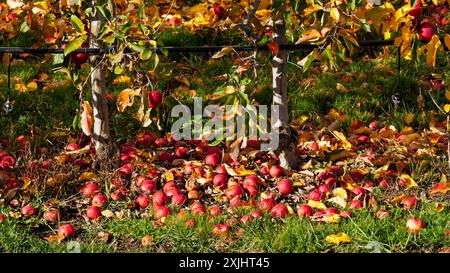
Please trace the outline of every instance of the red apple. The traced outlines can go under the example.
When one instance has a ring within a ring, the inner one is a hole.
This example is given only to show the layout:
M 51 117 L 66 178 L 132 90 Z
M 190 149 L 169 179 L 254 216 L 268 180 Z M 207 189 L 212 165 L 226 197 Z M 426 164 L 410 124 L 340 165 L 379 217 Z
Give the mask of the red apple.
M 287 208 L 284 204 L 277 204 L 272 208 L 270 212 L 273 217 L 278 218 L 284 218 L 289 212 Z
M 324 194 L 330 191 L 330 186 L 327 184 L 323 184 L 319 186 L 318 189 L 322 194 Z
M 241 198 L 239 197 L 241 196 L 237 196 L 233 197 L 230 201 L 230 208 L 233 209 L 242 205 L 243 205 L 243 202 Z
M 208 211 L 206 209 L 200 202 L 196 201 L 191 205 L 192 215 L 196 216 L 197 215 L 204 214 Z
M 187 200 L 187 198 L 185 194 L 181 193 L 177 193 L 172 196 L 172 204 L 180 206 L 184 205 Z
M 118 192 L 112 192 L 110 195 L 111 200 L 115 201 L 119 201 L 121 198 L 121 194 Z
M 190 228 L 194 228 L 197 224 L 197 222 L 193 219 L 189 219 L 185 221 L 185 226 Z
M 254 210 L 249 214 L 254 218 L 261 218 L 263 217 L 263 213 L 259 210 Z
M 233 186 L 225 191 L 225 194 L 228 199 L 231 200 L 233 197 L 242 195 L 244 193 L 241 186 L 237 184 Z
M 335 165 L 333 166 L 329 169 L 329 172 L 333 173 L 335 175 L 339 176 L 343 174 L 344 172 L 344 170 L 340 167 Z
M 57 222 L 60 217 L 59 211 L 54 209 L 46 211 L 45 210 L 43 217 L 46 221 L 53 222 Z
M 225 175 L 221 174 L 216 174 L 213 178 L 213 184 L 216 186 L 220 188 L 224 188 L 227 184 L 228 179 Z
M 359 195 L 364 194 L 365 190 L 361 187 L 358 186 L 354 188 L 350 191 L 354 194 L 357 195 Z
M 330 207 L 323 210 L 326 214 L 338 214 L 340 213 L 338 209 L 333 207 Z
M 82 194 L 86 197 L 90 198 L 92 197 L 99 191 L 99 187 L 96 183 L 88 181 L 88 183 L 87 181 L 82 189 Z
M 303 204 L 305 205 L 301 205 L 298 209 L 297 212 L 298 216 L 303 217 L 307 216 L 311 216 L 313 211 L 311 207 L 309 205 Z
M 173 155 L 171 153 L 167 152 L 161 152 L 159 155 L 159 160 L 162 162 L 169 162 L 169 163 L 173 161 Z
M 161 106 L 162 102 L 162 96 L 161 92 L 155 90 L 148 92 L 148 104 L 149 108 L 157 108 Z
M 224 224 L 220 223 L 222 224 L 218 224 L 214 225 L 212 231 L 213 235 L 220 236 L 226 235 L 230 230 L 230 227 L 228 225 Z
M 99 207 L 95 206 L 91 206 L 87 208 L 86 212 L 86 216 L 91 219 L 96 219 L 100 217 L 101 217 L 101 209 Z
M 158 191 L 154 193 L 152 197 L 152 201 L 154 206 L 161 206 L 167 204 L 169 200 L 168 199 L 167 195 L 162 191 Z
M 168 142 L 166 138 L 162 137 L 163 138 L 159 138 L 154 141 L 156 142 L 154 142 L 157 147 L 166 147 L 168 146 Z
M 424 23 L 420 25 L 418 30 L 419 40 L 423 42 L 429 42 L 435 33 L 434 26 L 430 23 Z
M 222 18 L 225 14 L 226 12 L 225 8 L 220 5 L 216 3 L 215 4 L 213 8 L 213 12 L 214 10 L 215 16 L 216 14 L 218 18 Z
M 425 224 L 424 221 L 418 218 L 414 217 L 409 217 L 406 223 L 406 226 L 409 232 L 414 234 L 418 234 L 422 228 L 425 228 Z
M 415 197 L 406 197 L 402 199 L 401 204 L 402 204 L 404 209 L 406 210 L 407 209 L 411 209 L 415 206 L 417 202 L 417 198 Z
M 77 151 L 79 149 L 79 145 L 76 143 L 70 143 L 66 146 L 65 150 L 66 148 L 66 151 Z
M 149 198 L 145 195 L 140 195 L 136 198 L 136 202 L 139 206 L 139 207 L 144 209 L 147 208 L 150 203 L 150 202 Z
M 273 178 L 279 177 L 283 175 L 284 170 L 281 166 L 277 165 L 274 165 L 271 167 L 269 172 L 272 177 L 275 177 Z
M 285 179 L 281 179 L 277 184 L 277 188 L 281 195 L 287 195 L 293 192 L 293 186 L 291 182 L 289 180 Z
M 363 208 L 364 205 L 362 201 L 360 200 L 352 200 L 350 203 L 349 207 L 352 209 L 356 209 Z
M 228 172 L 225 167 L 221 165 L 222 166 L 218 166 L 215 170 L 216 173 L 224 175 L 229 175 Z
M 352 215 L 353 214 L 349 211 L 342 211 L 339 215 L 340 217 L 345 218 L 350 218 Z
M 388 218 L 390 215 L 390 213 L 388 211 L 380 209 L 380 210 L 375 213 L 377 214 L 375 214 L 378 219 L 381 220 Z
M 263 200 L 259 203 L 259 208 L 263 211 L 270 211 L 276 204 L 275 200 L 274 200 L 271 198 L 267 198 Z
M 205 160 L 205 164 L 215 166 L 219 164 L 221 160 L 220 156 L 216 153 L 212 153 L 207 155 L 206 154 Z
M 180 25 L 181 23 L 181 22 L 180 18 L 173 16 L 168 20 L 168 22 L 172 27 L 176 27 Z
M 149 179 L 145 179 L 140 185 L 140 189 L 144 192 L 149 193 L 156 190 L 157 188 L 157 183 L 154 181 Z
M 218 216 L 222 214 L 222 208 L 216 205 L 212 205 L 214 206 L 211 206 L 209 210 L 209 214 L 212 216 Z
M 176 157 L 181 158 L 186 158 L 187 152 L 188 154 L 188 149 L 184 147 L 180 147 L 176 150 L 175 155 Z
M 260 173 L 263 175 L 269 175 L 270 173 L 269 168 L 268 168 L 265 166 L 264 166 L 260 169 Z
M 65 225 L 61 225 L 58 229 L 58 235 L 64 237 L 69 237 L 74 235 L 75 233 L 75 228 L 70 224 L 63 224 Z
M 27 205 L 23 207 L 21 211 L 23 216 L 27 217 L 30 217 L 36 215 L 38 212 L 36 208 L 31 205 Z
M 108 203 L 108 201 L 105 195 L 101 194 L 97 194 L 99 195 L 94 196 L 91 204 L 94 206 L 101 207 L 105 207 Z
M 307 198 L 307 199 L 316 201 L 320 201 L 322 197 L 322 194 L 319 189 L 316 189 L 312 190 L 312 191 L 308 193 Z
M 121 176 L 121 177 L 125 178 L 130 177 L 133 171 L 133 165 L 130 163 L 125 163 L 121 168 L 120 167 L 118 171 Z
M 243 215 L 240 219 L 240 223 L 245 225 L 250 223 L 253 219 L 254 218 L 250 215 Z
M 171 210 L 168 208 L 164 206 L 156 206 L 156 209 L 155 214 L 156 218 L 160 219 L 167 216 L 171 214 Z

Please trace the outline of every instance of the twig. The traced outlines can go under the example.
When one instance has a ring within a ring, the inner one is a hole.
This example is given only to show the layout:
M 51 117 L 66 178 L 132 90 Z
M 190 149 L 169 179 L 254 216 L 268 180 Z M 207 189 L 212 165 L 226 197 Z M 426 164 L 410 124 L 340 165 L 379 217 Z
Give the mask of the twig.
M 260 4 L 260 0 L 255 0 L 255 2 L 253 4 L 252 8 L 244 19 L 243 23 L 241 26 L 245 33 L 250 37 L 256 40 L 260 40 L 260 36 L 259 36 L 252 32 L 249 26 L 250 21 L 254 16 Z

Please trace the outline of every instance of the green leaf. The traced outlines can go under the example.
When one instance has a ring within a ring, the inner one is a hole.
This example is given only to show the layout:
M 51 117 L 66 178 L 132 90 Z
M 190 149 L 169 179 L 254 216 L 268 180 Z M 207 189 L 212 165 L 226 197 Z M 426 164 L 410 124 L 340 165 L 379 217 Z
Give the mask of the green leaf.
M 370 26 L 366 21 L 365 19 L 358 19 L 360 24 L 362 28 L 365 32 L 371 32 L 370 27 Z
M 125 68 L 121 65 L 117 65 L 116 67 L 115 65 L 114 72 L 116 75 L 119 75 L 125 72 Z
M 140 59 L 143 60 L 147 60 L 151 57 L 152 57 L 153 52 L 152 49 L 148 48 L 145 48 L 140 54 Z
M 152 54 L 151 62 L 153 65 L 153 69 L 156 69 L 157 65 L 158 67 L 159 62 L 159 58 L 158 54 Z
M 70 19 L 72 26 L 75 28 L 76 32 L 85 34 L 84 26 L 83 22 L 75 15 L 72 15 Z
M 79 37 L 78 37 L 74 40 L 70 42 L 67 45 L 64 50 L 64 55 L 66 56 L 77 49 L 80 48 L 85 41 L 86 40 L 86 36 L 81 36 Z
M 21 24 L 20 31 L 20 32 L 24 33 L 29 31 L 30 29 L 30 28 L 27 23 L 27 21 L 25 21 Z
M 304 58 L 302 60 L 298 62 L 298 66 L 299 65 L 303 67 L 303 71 L 306 71 L 309 67 L 312 62 L 317 58 L 317 49 L 315 49 Z
M 109 11 L 107 9 L 106 11 L 102 8 L 104 7 L 98 6 L 96 6 L 97 11 L 105 18 L 108 20 L 112 19 L 111 18 L 111 15 Z

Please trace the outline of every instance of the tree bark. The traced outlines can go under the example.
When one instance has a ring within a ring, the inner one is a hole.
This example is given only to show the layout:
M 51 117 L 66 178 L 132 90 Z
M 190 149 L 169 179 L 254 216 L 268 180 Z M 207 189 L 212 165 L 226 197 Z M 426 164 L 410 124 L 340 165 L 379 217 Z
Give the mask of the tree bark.
M 296 148 L 297 136 L 295 132 L 289 125 L 288 99 L 287 92 L 286 59 L 286 50 L 280 49 L 277 54 L 273 56 L 272 63 L 272 75 L 273 97 L 273 105 L 277 105 L 279 108 L 279 112 L 278 119 L 273 122 L 273 130 L 279 135 L 279 145 L 275 152 L 279 158 L 281 166 L 286 169 L 292 169 L 297 167 L 298 163 L 298 158 Z M 284 15 L 286 6 L 284 3 L 277 12 L 273 16 L 273 33 L 272 35 L 273 41 L 279 45 L 286 43 L 286 29 Z
M 111 140 L 109 124 L 109 111 L 106 97 L 105 76 L 103 65 L 99 64 L 101 56 L 97 55 L 98 56 L 91 56 L 91 80 L 92 102 L 94 122 L 92 140 L 95 148 L 96 154 L 95 158 L 97 163 L 101 164 L 106 162 L 111 153 Z M 98 48 L 98 44 L 96 38 L 100 30 L 102 22 L 101 17 L 96 13 L 91 20 L 91 31 L 90 48 Z

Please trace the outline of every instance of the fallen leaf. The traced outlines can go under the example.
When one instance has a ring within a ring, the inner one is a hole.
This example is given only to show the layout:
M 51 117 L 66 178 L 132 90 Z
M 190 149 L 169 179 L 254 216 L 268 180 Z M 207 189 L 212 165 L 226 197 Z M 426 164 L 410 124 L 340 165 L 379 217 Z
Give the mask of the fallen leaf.
M 410 175 L 406 174 L 402 174 L 400 179 L 403 181 L 408 188 L 413 187 L 417 187 L 418 185 Z
M 441 212 L 445 209 L 446 205 L 442 203 L 436 203 L 435 207 L 435 211 L 439 213 L 440 212 Z
M 341 232 L 340 233 L 329 235 L 324 239 L 329 243 L 335 244 L 338 245 L 342 243 L 347 243 L 351 242 L 351 238 L 346 234 Z
M 99 179 L 97 175 L 95 173 L 91 172 L 84 172 L 79 176 L 78 181 L 78 182 L 91 181 L 99 181 Z
M 313 208 L 321 209 L 325 209 L 327 208 L 326 205 L 319 201 L 309 200 L 308 201 L 308 205 Z
M 410 113 L 406 114 L 405 113 L 404 120 L 407 125 L 409 125 L 413 122 L 414 118 L 414 114 Z

